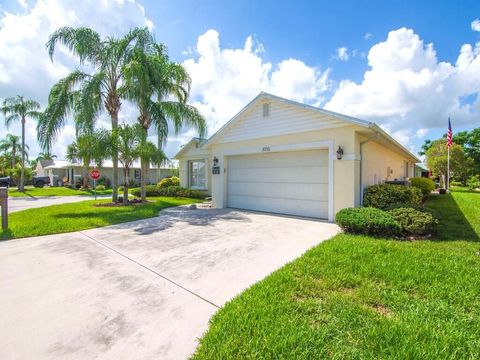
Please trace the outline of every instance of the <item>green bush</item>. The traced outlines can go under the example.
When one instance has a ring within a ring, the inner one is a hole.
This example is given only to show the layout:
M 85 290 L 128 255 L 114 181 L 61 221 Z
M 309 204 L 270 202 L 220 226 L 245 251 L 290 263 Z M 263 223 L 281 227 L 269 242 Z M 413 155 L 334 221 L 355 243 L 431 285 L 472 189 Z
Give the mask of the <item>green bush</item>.
M 401 226 L 389 213 L 382 210 L 370 207 L 370 208 L 365 207 L 363 208 L 348 208 L 340 210 L 336 215 L 335 221 L 346 233 L 362 234 L 382 236 L 388 237 L 391 236 L 399 235 L 401 231 Z
M 118 192 L 123 192 L 124 188 L 123 186 L 119 186 L 118 188 Z
M 475 176 L 470 176 L 467 181 L 466 184 L 469 190 L 474 190 L 479 186 L 477 177 Z
M 175 186 L 165 187 L 162 188 L 156 185 L 146 185 L 146 197 L 156 197 L 160 196 L 173 197 L 183 197 L 203 199 L 207 196 L 204 193 L 196 190 L 188 189 L 183 188 L 179 186 Z M 141 188 L 135 188 L 130 191 L 131 194 L 137 197 L 141 196 Z
M 96 185 L 95 189 L 99 191 L 103 191 L 106 190 L 106 186 L 101 184 L 97 185 Z
M 167 177 L 163 179 L 158 183 L 158 187 L 163 188 L 165 188 L 175 186 L 180 186 L 180 179 L 177 177 L 173 176 L 171 177 Z
M 388 212 L 394 220 L 400 224 L 401 228 L 402 234 L 407 235 L 413 236 L 418 235 L 428 235 L 434 233 L 435 229 L 438 224 L 438 220 L 431 214 L 429 213 L 416 210 L 416 209 L 406 207 L 404 208 L 399 208 L 391 210 Z
M 415 205 L 399 203 L 397 204 L 392 204 L 388 206 L 383 210 L 388 211 L 400 208 L 411 208 L 421 212 L 432 213 L 432 211 L 422 205 Z
M 415 177 L 410 179 L 411 185 L 416 188 L 420 189 L 424 197 L 426 197 L 436 188 L 435 184 L 431 179 L 423 177 Z
M 366 207 L 372 207 L 380 209 L 385 209 L 392 205 L 397 204 L 420 205 L 422 201 L 422 192 L 417 188 L 412 186 L 408 186 L 388 184 L 380 184 L 376 185 L 372 185 L 365 189 L 364 194 L 363 205 Z

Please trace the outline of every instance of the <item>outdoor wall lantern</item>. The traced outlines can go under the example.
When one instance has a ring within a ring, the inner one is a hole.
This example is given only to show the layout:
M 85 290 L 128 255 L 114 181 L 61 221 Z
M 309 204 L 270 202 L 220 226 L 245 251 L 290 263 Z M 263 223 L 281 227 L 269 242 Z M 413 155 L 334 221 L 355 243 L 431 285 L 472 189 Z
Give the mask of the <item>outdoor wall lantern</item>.
M 218 166 L 218 159 L 219 158 L 215 157 L 213 159 L 213 166 Z
M 344 150 L 340 147 L 342 146 L 338 146 L 338 150 L 336 151 L 337 159 L 340 160 L 341 160 L 344 153 Z

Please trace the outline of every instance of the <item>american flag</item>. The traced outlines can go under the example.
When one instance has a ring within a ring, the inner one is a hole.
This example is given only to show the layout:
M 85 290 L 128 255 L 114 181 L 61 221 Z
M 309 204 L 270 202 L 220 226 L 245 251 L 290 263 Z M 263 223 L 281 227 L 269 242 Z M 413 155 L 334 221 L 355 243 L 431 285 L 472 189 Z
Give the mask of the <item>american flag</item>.
M 449 148 L 451 147 L 453 143 L 452 140 L 453 134 L 451 126 L 450 117 L 448 119 L 448 123 L 447 140 L 447 147 Z

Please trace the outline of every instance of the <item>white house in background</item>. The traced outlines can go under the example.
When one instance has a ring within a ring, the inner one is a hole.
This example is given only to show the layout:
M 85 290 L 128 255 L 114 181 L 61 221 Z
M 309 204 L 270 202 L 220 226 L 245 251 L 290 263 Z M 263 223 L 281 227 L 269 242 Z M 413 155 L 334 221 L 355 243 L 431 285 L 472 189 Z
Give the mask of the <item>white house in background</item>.
M 179 173 L 182 186 L 205 191 L 212 195 L 213 205 L 219 208 L 228 207 L 319 218 L 333 221 L 335 215 L 341 208 L 359 206 L 362 202 L 363 190 L 366 186 L 390 180 L 405 180 L 414 176 L 414 164 L 420 161 L 417 157 L 374 123 L 300 103 L 262 92 L 208 140 L 194 138 L 179 151 L 174 158 L 179 160 Z
M 38 160 L 35 172 L 37 176 L 49 176 L 51 185 L 54 186 L 61 186 L 65 183 L 76 183 L 82 179 L 83 167 L 81 163 L 73 163 L 66 160 Z M 156 183 L 162 179 L 169 176 L 175 175 L 176 170 L 172 168 L 158 168 L 152 165 L 148 171 L 148 183 Z M 105 177 L 111 181 L 113 177 L 113 165 L 111 161 L 104 161 L 101 167 L 97 167 L 100 171 L 101 177 Z M 140 183 L 140 162 L 135 162 L 130 170 L 130 182 Z M 124 179 L 123 169 L 119 163 L 119 184 L 124 184 Z

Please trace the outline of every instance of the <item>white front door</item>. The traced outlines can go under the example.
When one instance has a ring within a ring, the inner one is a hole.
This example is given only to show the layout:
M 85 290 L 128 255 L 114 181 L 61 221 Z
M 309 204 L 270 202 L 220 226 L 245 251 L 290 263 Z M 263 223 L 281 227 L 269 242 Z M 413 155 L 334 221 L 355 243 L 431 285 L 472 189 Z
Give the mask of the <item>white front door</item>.
M 227 207 L 294 215 L 328 219 L 328 189 L 328 175 L 329 169 L 328 150 L 317 150 L 293 151 L 232 156 L 228 158 L 227 185 Z

